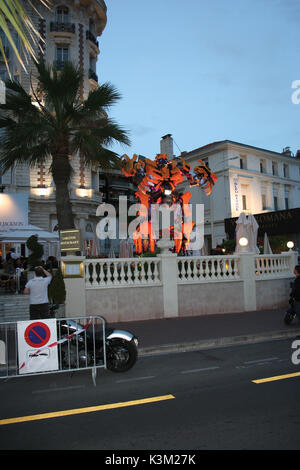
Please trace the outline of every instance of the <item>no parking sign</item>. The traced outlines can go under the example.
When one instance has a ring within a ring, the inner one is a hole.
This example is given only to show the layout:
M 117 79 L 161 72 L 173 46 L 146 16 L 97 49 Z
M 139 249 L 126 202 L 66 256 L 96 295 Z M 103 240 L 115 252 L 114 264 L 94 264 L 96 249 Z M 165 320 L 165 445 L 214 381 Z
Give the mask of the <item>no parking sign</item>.
M 19 374 L 22 374 L 47 371 L 58 370 L 58 356 L 57 347 L 48 347 L 57 341 L 57 336 L 56 319 L 47 319 L 49 320 L 29 321 L 22 321 L 17 323 L 18 343 Z

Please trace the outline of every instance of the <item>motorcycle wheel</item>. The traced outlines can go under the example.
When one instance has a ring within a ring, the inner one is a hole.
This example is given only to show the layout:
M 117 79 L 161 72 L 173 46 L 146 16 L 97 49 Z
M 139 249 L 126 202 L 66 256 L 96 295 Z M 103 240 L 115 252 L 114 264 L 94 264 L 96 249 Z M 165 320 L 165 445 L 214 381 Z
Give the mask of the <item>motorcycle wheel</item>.
M 82 352 L 85 353 L 79 348 L 75 346 L 77 345 L 71 344 L 70 345 L 64 344 L 61 349 L 62 367 L 64 369 L 79 369 L 80 367 L 84 367 L 88 365 L 89 365 L 88 360 L 83 360 L 82 357 Z
M 65 344 L 61 347 L 61 351 L 62 367 L 64 369 L 71 369 L 76 367 L 75 350 L 74 346 Z
M 119 339 L 113 339 L 107 344 L 106 349 L 106 361 L 107 369 L 113 372 L 125 372 L 132 368 L 135 363 L 137 359 L 137 348 L 133 342 L 129 342 L 125 340 Z
M 289 312 L 287 312 L 284 318 L 285 325 L 286 324 L 288 325 L 291 324 L 294 318 L 294 314 Z

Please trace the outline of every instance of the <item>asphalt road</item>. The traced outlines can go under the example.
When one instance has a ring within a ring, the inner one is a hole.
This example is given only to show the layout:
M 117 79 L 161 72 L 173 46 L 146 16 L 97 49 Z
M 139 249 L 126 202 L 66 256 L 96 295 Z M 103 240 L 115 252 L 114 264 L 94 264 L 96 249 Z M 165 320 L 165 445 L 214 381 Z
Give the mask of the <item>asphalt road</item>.
M 98 371 L 96 388 L 93 384 L 90 371 L 30 377 L 23 377 L 0 381 L 0 449 L 69 450 L 76 449 L 113 451 L 116 457 L 118 450 L 178 450 L 227 449 L 300 449 L 300 365 L 292 364 L 292 340 L 278 340 L 270 342 L 202 351 L 140 358 L 134 369 L 124 374 L 117 375 L 107 371 Z M 278 379 L 254 384 L 253 380 L 274 377 Z M 33 416 L 36 420 L 25 418 L 24 422 L 16 422 L 15 418 Z M 286 378 L 281 376 L 295 373 L 299 375 Z M 3 420 L 14 418 L 9 423 Z

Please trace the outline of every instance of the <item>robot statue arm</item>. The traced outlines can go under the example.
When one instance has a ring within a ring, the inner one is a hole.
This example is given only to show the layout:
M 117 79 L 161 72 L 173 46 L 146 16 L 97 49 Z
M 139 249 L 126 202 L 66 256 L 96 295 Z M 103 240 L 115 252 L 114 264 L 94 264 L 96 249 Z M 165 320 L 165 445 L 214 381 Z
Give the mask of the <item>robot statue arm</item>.
M 204 191 L 206 195 L 210 195 L 213 187 L 218 178 L 202 160 L 199 160 L 200 165 L 195 167 L 194 169 L 195 175 L 193 178 L 193 184 L 195 184 L 201 186 Z
M 135 169 L 137 158 L 139 157 L 135 154 L 134 154 L 132 159 L 130 159 L 125 153 L 122 157 L 122 170 L 125 176 L 128 177 L 134 177 L 136 172 L 136 167 Z

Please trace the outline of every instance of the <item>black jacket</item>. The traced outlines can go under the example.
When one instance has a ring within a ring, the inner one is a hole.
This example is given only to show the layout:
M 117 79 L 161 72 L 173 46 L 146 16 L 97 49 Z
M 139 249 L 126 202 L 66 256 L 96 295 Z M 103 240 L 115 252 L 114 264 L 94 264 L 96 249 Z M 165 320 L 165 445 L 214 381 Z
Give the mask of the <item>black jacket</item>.
M 293 284 L 293 286 L 292 290 L 291 295 L 295 301 L 299 301 L 300 303 L 300 276 L 297 276 Z

